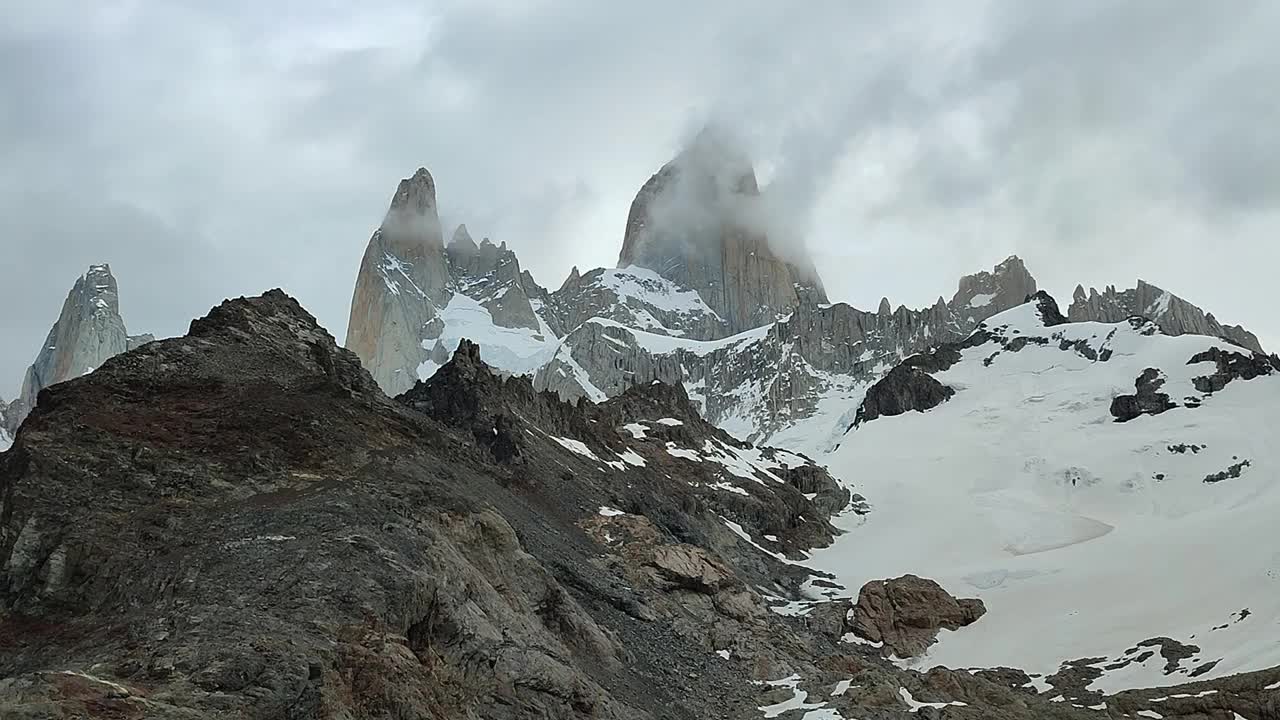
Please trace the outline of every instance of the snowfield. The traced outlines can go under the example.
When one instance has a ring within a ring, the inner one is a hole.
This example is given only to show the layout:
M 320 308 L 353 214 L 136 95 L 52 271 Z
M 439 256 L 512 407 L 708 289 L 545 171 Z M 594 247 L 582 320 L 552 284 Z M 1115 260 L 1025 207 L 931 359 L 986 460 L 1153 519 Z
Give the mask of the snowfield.
M 463 337 L 480 345 L 481 359 L 487 364 L 501 371 L 515 375 L 530 375 L 552 358 L 560 342 L 539 315 L 540 331 L 534 331 L 528 328 L 507 328 L 495 324 L 491 312 L 479 302 L 460 292 L 456 292 L 437 316 L 444 322 L 444 330 L 438 339 L 444 346 L 450 357 Z M 442 366 L 428 359 L 418 367 L 418 378 L 424 381 Z M 423 341 L 424 348 L 429 350 L 437 343 L 437 339 Z
M 839 448 L 824 458 L 835 475 L 872 504 L 869 516 L 844 515 L 836 521 L 847 532 L 829 548 L 814 551 L 808 565 L 834 573 L 853 595 L 865 582 L 912 573 L 935 579 L 956 597 L 981 597 L 989 611 L 977 624 L 948 633 L 914 667 L 1013 667 L 1048 675 L 1069 659 L 1107 658 L 1098 668 L 1136 656 L 1125 652 L 1149 638 L 1169 637 L 1202 649 L 1168 676 L 1161 656 L 1107 670 L 1090 687 L 1103 692 L 1186 683 L 1192 671 L 1202 680 L 1280 665 L 1280 463 L 1280 374 L 1233 382 L 1208 397 L 1196 390 L 1191 380 L 1217 371 L 1213 362 L 1188 365 L 1189 358 L 1212 347 L 1239 350 L 1224 341 L 1202 336 L 1168 337 L 1126 324 L 1075 323 L 1045 328 L 1033 303 L 993 317 L 985 324 L 1008 337 L 1048 338 L 1048 345 L 1031 342 L 1015 353 L 990 342 L 964 351 L 960 362 L 933 376 L 957 393 L 933 410 L 879 418 L 848 432 Z M 1136 379 L 1147 368 L 1159 368 L 1168 381 L 1162 390 L 1177 404 L 1203 398 L 1201 407 L 1181 407 L 1119 424 L 1109 411 L 1113 396 L 1134 393 Z M 1093 360 L 1065 343 L 1078 341 L 1113 354 Z M 1235 466 L 1240 476 L 1205 482 Z

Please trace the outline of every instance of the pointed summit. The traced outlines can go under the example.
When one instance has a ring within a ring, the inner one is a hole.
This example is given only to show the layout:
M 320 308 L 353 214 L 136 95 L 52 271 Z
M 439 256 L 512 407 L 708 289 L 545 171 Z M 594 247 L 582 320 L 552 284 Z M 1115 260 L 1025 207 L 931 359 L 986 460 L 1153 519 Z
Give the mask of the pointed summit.
M 773 322 L 799 305 L 803 296 L 813 302 L 826 303 L 826 296 L 816 272 L 806 258 L 783 259 L 770 243 L 761 192 L 749 157 L 728 134 L 709 127 L 698 134 L 684 149 L 646 182 L 632 203 L 618 264 L 622 268 L 633 265 L 650 269 L 681 286 L 698 292 L 706 304 L 725 320 L 730 333 Z
M 85 274 L 79 277 L 68 294 L 61 311 L 35 360 L 26 372 L 20 395 L 7 412 L 7 423 L 13 431 L 35 405 L 40 391 L 50 386 L 91 372 L 110 358 L 135 346 L 138 339 L 130 338 L 120 315 L 117 282 L 107 264 L 89 266 Z
M 451 237 L 449 244 L 450 248 L 457 246 L 465 248 L 475 249 L 476 245 L 469 232 L 465 224 L 460 224 L 455 230 Z
M 428 171 L 423 167 L 409 178 L 400 181 L 381 226 L 372 234 L 363 257 L 354 290 L 345 346 L 358 356 L 386 393 L 395 395 L 411 387 L 417 378 L 417 368 L 425 359 L 421 335 L 437 314 L 436 307 L 446 302 L 449 294 L 449 275 L 436 206 L 435 183 Z
M 1015 254 L 997 265 L 992 272 L 985 271 L 962 277 L 957 291 L 950 304 L 951 309 L 957 316 L 974 323 L 983 321 L 994 315 L 1022 304 L 1038 290 L 1037 284 L 1021 259 Z

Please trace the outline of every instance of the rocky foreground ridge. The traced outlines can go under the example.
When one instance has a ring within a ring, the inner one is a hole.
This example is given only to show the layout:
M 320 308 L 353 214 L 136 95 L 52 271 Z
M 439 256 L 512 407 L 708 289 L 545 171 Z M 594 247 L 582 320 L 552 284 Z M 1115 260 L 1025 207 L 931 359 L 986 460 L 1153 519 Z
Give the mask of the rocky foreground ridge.
M 801 456 L 741 444 L 700 419 L 677 386 L 638 386 L 603 404 L 572 406 L 533 390 L 527 379 L 498 377 L 479 361 L 479 350 L 468 342 L 430 379 L 395 400 L 290 297 L 276 291 L 226 302 L 192 324 L 188 336 L 152 343 L 109 359 L 91 374 L 46 389 L 0 466 L 0 716 L 29 718 L 100 717 L 692 718 L 821 717 L 1096 718 L 1095 713 L 1037 697 L 1006 676 L 936 670 L 923 674 L 900 670 L 869 646 L 839 642 L 859 627 L 892 631 L 898 619 L 938 614 L 908 609 L 859 618 L 847 601 L 809 603 L 808 617 L 789 617 L 784 608 L 803 591 L 812 599 L 824 582 L 793 562 L 832 538 L 828 518 L 856 498 Z

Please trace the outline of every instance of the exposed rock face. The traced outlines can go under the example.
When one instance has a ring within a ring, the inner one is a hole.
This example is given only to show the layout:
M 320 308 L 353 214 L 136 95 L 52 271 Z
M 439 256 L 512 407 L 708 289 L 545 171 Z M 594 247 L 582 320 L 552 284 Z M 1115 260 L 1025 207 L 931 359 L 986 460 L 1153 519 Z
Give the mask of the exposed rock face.
M 0 452 L 7 450 L 10 446 L 12 442 L 12 436 L 9 427 L 9 418 L 10 406 L 0 398 Z
M 520 266 L 513 252 L 486 239 L 477 246 L 463 225 L 458 227 L 446 249 L 436 207 L 435 184 L 428 170 L 420 169 L 410 178 L 401 181 L 382 224 L 369 240 L 357 279 L 347 331 L 346 347 L 356 353 L 382 389 L 392 396 L 403 392 L 444 362 L 457 344 L 457 337 L 447 332 L 450 322 L 486 323 L 495 327 L 525 330 L 539 342 L 546 337 L 535 306 L 541 307 L 546 294 Z M 455 309 L 454 302 L 458 295 L 475 302 L 460 301 Z M 487 318 L 474 317 L 476 311 Z
M 952 311 L 967 324 L 973 326 L 998 313 L 1020 304 L 1037 292 L 1037 284 L 1019 257 L 1012 256 L 995 267 L 993 272 L 982 272 L 964 277 L 960 280 L 959 287 L 950 304 Z
M 789 318 L 711 343 L 658 340 L 629 329 L 639 325 L 626 319 L 642 313 L 607 302 L 600 303 L 622 327 L 589 319 L 567 335 L 552 362 L 539 371 L 534 383 L 567 399 L 609 397 L 627 386 L 680 379 L 711 422 L 730 426 L 743 437 L 761 440 L 814 415 L 822 398 L 845 395 L 853 405 L 868 383 L 877 380 L 906 357 L 939 344 L 964 340 L 976 325 L 940 299 L 932 306 L 923 310 L 893 309 L 886 298 L 874 314 L 840 303 L 829 305 L 804 301 L 795 307 Z M 1023 303 L 1028 296 L 1018 294 L 1035 285 L 1017 258 L 1009 258 L 993 273 L 981 273 L 963 281 L 958 297 L 971 297 L 973 288 L 991 289 L 992 299 L 980 308 L 964 308 L 971 314 L 986 317 Z M 652 332 L 678 336 L 686 326 L 646 310 L 643 318 L 664 318 Z
M 1110 323 L 1120 322 L 1130 317 L 1139 316 L 1153 320 L 1166 335 L 1198 334 L 1223 338 L 1255 352 L 1263 352 L 1260 342 L 1254 334 L 1239 326 L 1223 325 L 1211 314 L 1183 299 L 1146 282 L 1139 280 L 1136 288 L 1118 292 L 1114 286 L 1108 286 L 1102 294 L 1092 287 L 1087 293 L 1082 286 L 1078 286 L 1073 295 L 1073 302 L 1068 311 L 1068 318 L 1073 322 L 1090 321 Z
M 407 389 L 418 379 L 417 368 L 428 356 L 422 342 L 427 339 L 429 325 L 437 315 L 437 307 L 447 301 L 448 276 L 441 229 L 436 207 L 435 183 L 426 168 L 420 168 L 413 176 L 401 181 L 382 224 L 373 234 L 363 256 L 354 291 L 345 346 L 359 357 L 380 387 L 393 396 Z
M 808 261 L 783 258 L 772 248 L 757 180 L 749 159 L 727 138 L 713 130 L 703 130 L 691 144 L 643 185 L 631 207 L 618 265 L 621 269 L 634 265 L 650 269 L 688 289 L 695 290 L 726 323 L 729 334 L 767 324 L 788 313 L 806 296 L 816 302 L 825 302 L 825 295 L 816 271 Z
M 922 654 L 935 641 L 940 629 L 955 630 L 974 623 L 986 613 L 985 605 L 978 599 L 956 599 L 935 582 L 912 575 L 906 575 L 896 579 L 870 582 L 862 588 L 853 611 L 853 631 L 859 637 L 873 643 L 882 643 L 885 654 L 908 658 Z
M 656 334 L 693 339 L 710 339 L 728 335 L 728 325 L 695 291 L 687 289 L 647 268 L 632 266 L 624 269 L 597 269 L 580 276 L 575 269 L 559 290 L 551 294 L 548 300 L 548 309 L 558 327 L 574 330 L 596 317 L 610 320 L 630 328 Z
M 1280 373 L 1280 357 L 1258 353 L 1245 354 L 1215 347 L 1210 350 L 1193 356 L 1188 362 L 1192 365 L 1211 361 L 1216 367 L 1214 372 L 1193 379 L 1194 386 L 1201 393 L 1209 394 L 1220 391 L 1235 380 L 1250 380 L 1275 373 Z
M 522 327 L 537 331 L 542 327 L 530 301 L 530 292 L 539 297 L 545 294 L 521 268 L 515 254 L 507 248 L 506 243 L 495 245 L 485 237 L 478 247 L 471 238 L 464 225 L 459 225 L 446 251 L 449 262 L 450 287 L 478 301 L 490 311 L 494 324 L 500 327 L 511 328 Z
M 119 311 L 118 285 L 107 264 L 91 266 L 76 282 L 68 294 L 59 316 L 37 356 L 25 375 L 20 395 L 4 414 L 7 432 L 12 435 L 36 403 L 40 391 L 47 387 L 88 373 L 101 366 L 106 360 L 131 348 L 134 341 L 128 334 Z M 151 339 L 150 335 L 137 337 Z

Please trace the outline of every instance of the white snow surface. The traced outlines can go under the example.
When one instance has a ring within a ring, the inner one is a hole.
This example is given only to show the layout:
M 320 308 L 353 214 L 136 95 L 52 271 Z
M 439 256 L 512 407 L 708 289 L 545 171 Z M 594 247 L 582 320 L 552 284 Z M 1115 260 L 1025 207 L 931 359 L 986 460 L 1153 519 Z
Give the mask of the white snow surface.
M 595 461 L 600 462 L 600 458 L 595 455 L 585 444 L 578 440 L 553 436 L 548 436 L 554 441 L 566 449 L 574 453 L 588 458 Z
M 995 294 L 977 294 L 969 301 L 969 307 L 974 308 L 989 306 L 996 296 Z
M 720 317 L 705 303 L 697 292 L 683 288 L 652 270 L 634 265 L 625 268 L 605 269 L 599 281 L 601 285 L 614 291 L 624 303 L 629 299 L 634 299 L 652 306 L 662 311 L 684 314 L 702 313 L 717 318 Z
M 444 329 L 438 339 L 451 355 L 463 337 L 479 344 L 481 357 L 485 363 L 501 371 L 515 375 L 531 375 L 554 356 L 560 341 L 539 316 L 540 329 L 536 331 L 528 328 L 507 328 L 496 325 L 489 310 L 474 299 L 458 291 L 452 297 L 447 305 L 438 311 L 438 316 L 444 323 Z M 419 379 L 426 379 L 435 373 L 441 366 L 429 360 L 418 367 Z M 423 340 L 423 346 L 429 350 L 434 347 L 437 339 Z
M 0 452 L 3 452 L 9 449 L 12 445 L 13 440 L 5 429 L 0 428 Z
M 1106 692 L 1184 683 L 1195 666 L 1220 661 L 1198 681 L 1280 665 L 1280 538 L 1274 522 L 1280 515 L 1280 453 L 1274 429 L 1280 426 L 1280 375 L 1232 382 L 1197 408 L 1184 407 L 1118 424 L 1108 411 L 1114 395 L 1134 393 L 1134 381 L 1148 366 L 1163 370 L 1172 400 L 1201 396 L 1190 380 L 1214 371 L 1213 363 L 1187 365 L 1193 355 L 1210 347 L 1235 348 L 1211 337 L 1147 335 L 1127 324 L 1075 323 L 1046 328 L 1030 303 L 994 317 L 985 324 L 1010 334 L 1054 338 L 1045 346 L 1030 344 L 1018 352 L 1002 351 L 984 366 L 997 347 L 991 343 L 964 351 L 961 362 L 934 377 L 957 391 L 954 397 L 931 411 L 877 419 L 850 432 L 836 451 L 824 458 L 838 477 L 872 504 L 869 516 L 843 515 L 834 521 L 847 532 L 830 547 L 814 551 L 807 565 L 834 573 L 852 595 L 867 581 L 912 573 L 935 579 L 956 597 L 981 597 L 989 611 L 977 624 L 943 636 L 913 667 L 1018 667 L 1029 673 L 1052 674 L 1063 661 L 1087 657 L 1126 658 L 1123 651 L 1146 639 L 1165 636 L 1203 648 L 1176 673 L 1165 676 L 1161 657 L 1105 673 L 1090 688 Z M 1093 361 L 1058 344 L 1064 339 L 1112 349 L 1109 361 Z M 1203 479 L 1247 459 L 1241 477 L 1208 484 Z M 1204 446 L 1197 452 L 1171 450 L 1181 444 Z

